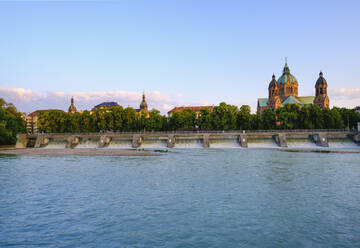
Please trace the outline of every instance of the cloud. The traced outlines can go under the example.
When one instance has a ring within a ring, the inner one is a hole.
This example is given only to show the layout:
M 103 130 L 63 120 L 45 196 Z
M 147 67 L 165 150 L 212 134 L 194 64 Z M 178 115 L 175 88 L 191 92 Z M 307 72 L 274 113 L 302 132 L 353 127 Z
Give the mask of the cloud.
M 330 90 L 329 92 L 331 95 L 337 98 L 338 97 L 350 99 L 360 99 L 360 88 L 340 88 L 342 89 Z
M 15 100 L 20 100 L 28 103 L 36 99 L 40 99 L 40 95 L 38 93 L 31 90 L 27 90 L 22 88 L 0 88 L 0 91 L 1 95 L 5 95 L 8 100 L 8 101 Z
M 331 105 L 334 106 L 342 107 L 353 108 L 360 105 L 360 88 L 339 88 L 341 89 L 329 90 L 330 100 Z
M 142 98 L 142 94 L 137 92 L 123 91 L 106 91 L 84 92 L 79 92 L 67 93 L 59 91 L 52 91 L 42 92 L 19 88 L 0 88 L 0 97 L 5 99 L 8 102 L 12 102 L 21 112 L 31 112 L 40 109 L 58 109 L 67 110 L 68 106 L 69 106 L 71 97 L 74 97 L 76 107 L 80 110 L 89 109 L 102 102 L 109 101 L 114 101 L 125 107 L 129 106 L 131 107 L 138 108 Z M 150 109 L 155 108 L 160 110 L 161 112 L 166 113 L 169 107 L 176 105 L 176 102 L 169 102 L 169 99 L 177 98 L 177 95 L 171 96 L 158 91 L 152 91 L 145 94 Z

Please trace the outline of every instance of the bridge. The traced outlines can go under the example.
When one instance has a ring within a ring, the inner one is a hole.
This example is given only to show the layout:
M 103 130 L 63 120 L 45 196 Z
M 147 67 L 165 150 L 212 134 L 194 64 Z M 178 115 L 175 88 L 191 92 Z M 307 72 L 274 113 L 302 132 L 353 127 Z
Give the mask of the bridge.
M 235 140 L 242 148 L 247 148 L 249 143 L 256 142 L 260 140 L 272 142 L 276 143 L 280 147 L 288 147 L 288 139 L 295 140 L 307 140 L 315 144 L 320 147 L 329 147 L 329 139 L 339 139 L 350 140 L 356 144 L 360 144 L 360 134 L 358 131 L 340 130 L 270 130 L 254 131 L 240 130 L 238 131 L 186 131 L 164 132 L 110 132 L 88 133 L 49 133 L 27 134 L 20 134 L 15 148 L 24 148 L 31 147 L 38 148 L 45 147 L 52 142 L 66 142 L 65 148 L 76 148 L 82 142 L 91 141 L 96 142 L 98 148 L 108 147 L 112 142 L 121 141 L 130 143 L 133 148 L 139 148 L 144 142 L 155 141 L 159 141 L 166 143 L 166 147 L 173 148 L 180 142 L 193 141 L 197 141 L 205 148 L 209 148 L 215 140 Z

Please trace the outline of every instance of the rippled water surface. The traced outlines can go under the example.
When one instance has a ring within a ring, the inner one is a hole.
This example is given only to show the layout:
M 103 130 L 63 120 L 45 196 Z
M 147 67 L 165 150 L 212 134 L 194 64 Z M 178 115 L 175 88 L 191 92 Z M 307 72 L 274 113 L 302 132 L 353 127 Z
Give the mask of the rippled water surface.
M 266 149 L 177 149 L 176 153 L 155 157 L 102 157 L 0 156 L 0 247 L 208 247 L 360 247 L 360 154 L 289 153 Z

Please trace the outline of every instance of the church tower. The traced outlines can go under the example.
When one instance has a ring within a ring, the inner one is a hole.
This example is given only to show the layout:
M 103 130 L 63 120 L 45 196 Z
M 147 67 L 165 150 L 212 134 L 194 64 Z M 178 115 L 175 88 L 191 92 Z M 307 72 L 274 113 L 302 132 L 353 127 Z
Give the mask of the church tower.
M 279 94 L 279 89 L 278 84 L 275 78 L 275 76 L 273 73 L 272 80 L 269 85 L 268 89 L 269 93 L 268 101 L 267 105 L 268 107 L 273 109 L 274 110 L 277 108 L 281 107 L 282 104 L 281 101 Z
M 77 112 L 77 110 L 74 104 L 74 99 L 72 96 L 71 100 L 71 104 L 68 109 L 68 113 L 71 114 L 73 114 Z
M 145 99 L 145 93 L 143 93 L 142 97 L 142 101 L 140 105 L 140 111 L 146 111 L 147 113 L 148 109 L 148 106 Z
M 329 108 L 329 98 L 327 94 L 327 83 L 324 77 L 323 78 L 323 73 L 320 71 L 318 80 L 316 81 L 315 90 L 315 95 L 314 104 L 319 106 L 320 107 L 324 107 Z

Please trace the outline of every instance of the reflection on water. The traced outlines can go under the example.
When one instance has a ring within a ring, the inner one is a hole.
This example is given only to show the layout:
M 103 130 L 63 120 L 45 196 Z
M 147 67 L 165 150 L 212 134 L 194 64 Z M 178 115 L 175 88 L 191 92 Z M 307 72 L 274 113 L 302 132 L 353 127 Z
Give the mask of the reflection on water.
M 272 149 L 202 149 L 170 149 L 175 152 L 156 157 L 69 157 L 33 156 L 0 157 L 0 246 L 42 247 L 360 247 L 360 165 L 360 154 L 287 153 Z

